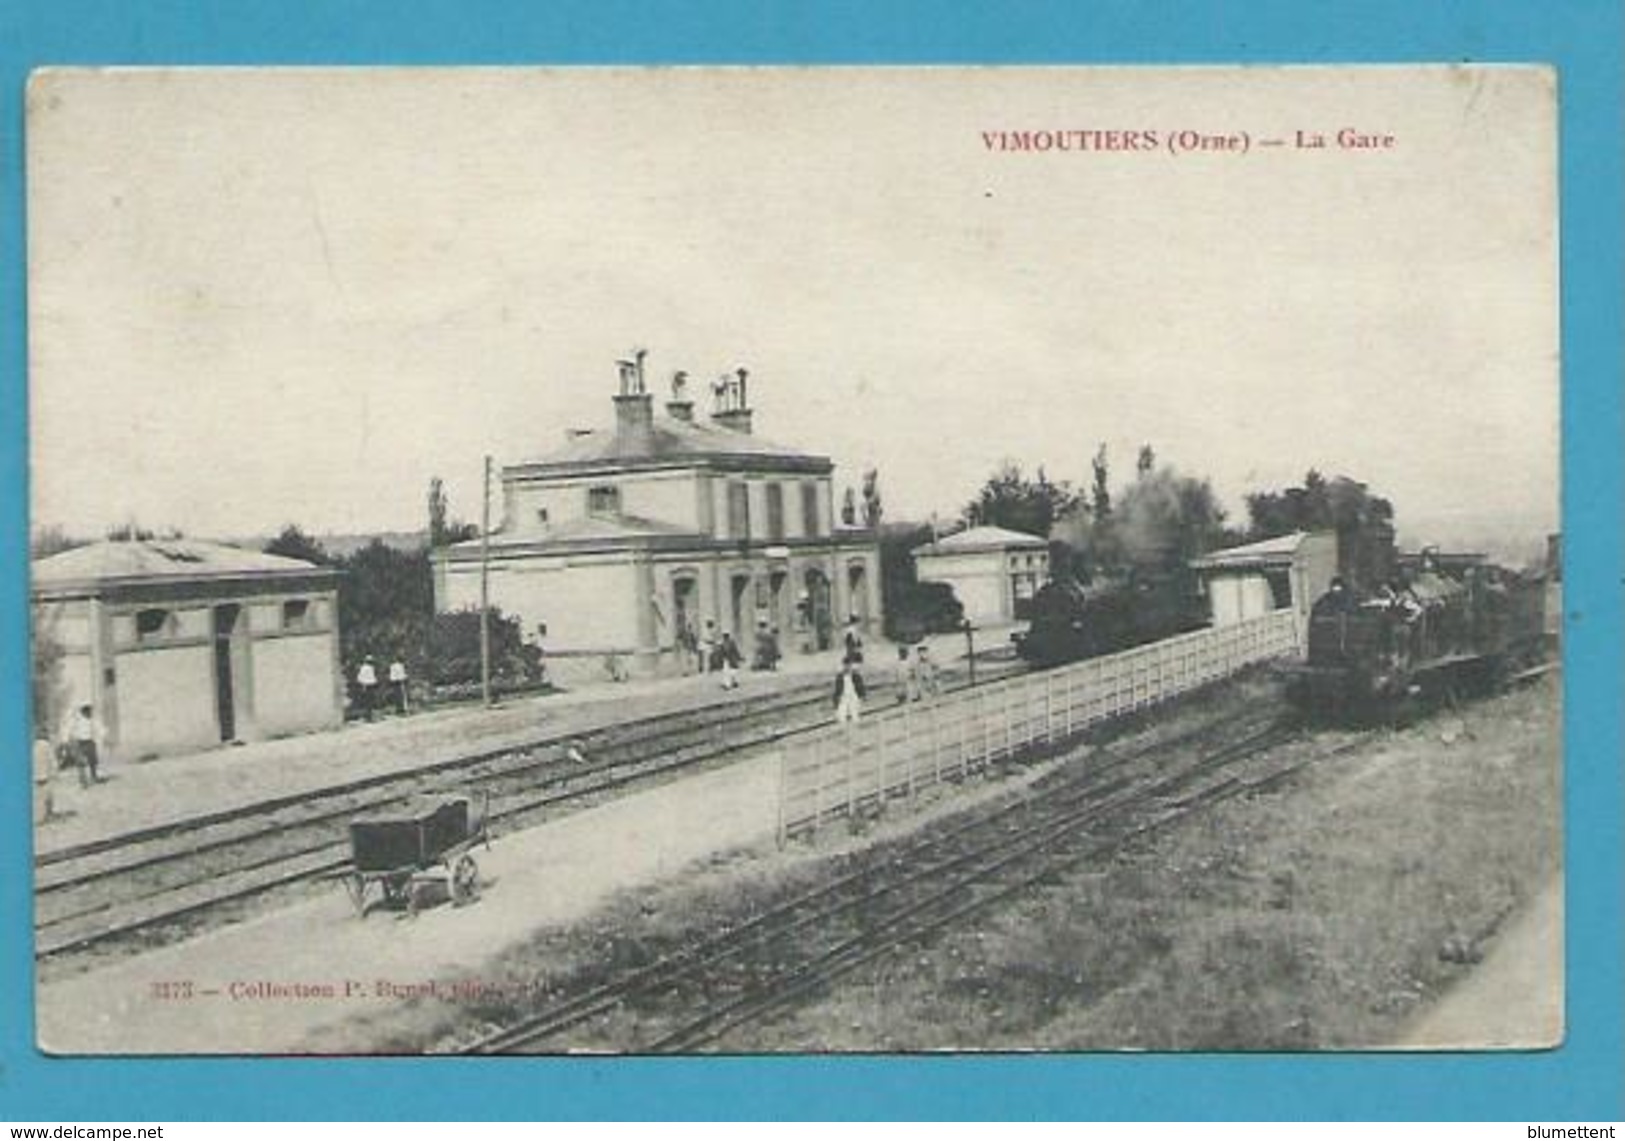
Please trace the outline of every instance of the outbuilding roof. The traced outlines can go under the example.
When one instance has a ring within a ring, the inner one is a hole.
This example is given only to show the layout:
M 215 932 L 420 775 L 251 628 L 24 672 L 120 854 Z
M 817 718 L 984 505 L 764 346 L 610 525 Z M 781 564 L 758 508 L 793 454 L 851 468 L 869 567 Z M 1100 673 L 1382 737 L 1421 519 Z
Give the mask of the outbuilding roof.
M 226 578 L 273 578 L 338 573 L 305 561 L 196 539 L 165 540 L 108 540 L 66 550 L 31 563 L 32 586 L 37 590 L 87 589 L 117 584 L 211 580 Z
M 752 463 L 828 472 L 832 465 L 828 457 L 801 452 L 750 433 L 707 423 L 691 422 L 669 417 L 657 417 L 645 432 L 626 434 L 612 427 L 579 432 L 560 449 L 507 467 L 509 473 L 576 471 L 589 471 L 690 462 L 699 463 Z
M 1216 551 L 1190 561 L 1190 566 L 1195 569 L 1241 568 L 1272 565 L 1285 565 L 1290 563 L 1303 544 L 1310 536 L 1310 532 L 1295 532 L 1290 534 Z
M 953 554 L 1000 550 L 1015 548 L 1047 549 L 1048 541 L 1037 536 L 1000 527 L 987 525 L 969 528 L 914 549 L 915 554 Z

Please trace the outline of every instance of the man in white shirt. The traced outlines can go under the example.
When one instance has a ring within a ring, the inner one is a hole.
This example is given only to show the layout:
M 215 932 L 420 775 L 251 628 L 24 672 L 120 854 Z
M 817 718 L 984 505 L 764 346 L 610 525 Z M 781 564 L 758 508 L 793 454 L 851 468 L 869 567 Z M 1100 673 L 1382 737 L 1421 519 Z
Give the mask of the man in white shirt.
M 70 720 L 67 736 L 79 775 L 81 786 L 87 788 L 92 784 L 100 782 L 99 769 L 100 754 L 104 741 L 102 728 L 99 721 L 94 715 L 92 705 L 85 704 L 80 706 Z
M 404 715 L 408 712 L 408 689 L 407 685 L 408 677 L 406 667 L 399 657 L 395 657 L 388 669 L 388 678 L 397 713 Z
M 373 721 L 378 685 L 378 678 L 373 659 L 369 654 L 358 668 L 356 678 L 358 690 L 358 697 L 361 709 L 367 721 Z
M 834 696 L 836 720 L 840 724 L 855 724 L 862 716 L 862 702 L 866 689 L 862 677 L 856 670 L 856 663 L 849 656 L 844 661 L 835 683 Z

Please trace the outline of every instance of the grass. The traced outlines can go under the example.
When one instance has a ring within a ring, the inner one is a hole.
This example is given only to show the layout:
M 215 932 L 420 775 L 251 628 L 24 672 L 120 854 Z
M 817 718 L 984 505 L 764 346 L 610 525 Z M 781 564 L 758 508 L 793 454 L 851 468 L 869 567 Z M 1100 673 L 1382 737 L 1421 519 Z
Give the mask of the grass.
M 732 1049 L 1008 1049 L 1288 1050 L 1375 1047 L 1394 1043 L 1407 1019 L 1474 963 L 1501 922 L 1554 875 L 1560 854 L 1557 688 L 1550 683 L 1469 710 L 1476 733 L 1446 746 L 1449 718 L 1380 737 L 1276 793 L 1234 801 L 1122 853 L 1105 865 L 1074 873 L 969 927 L 839 985 L 821 1001 L 728 1043 Z

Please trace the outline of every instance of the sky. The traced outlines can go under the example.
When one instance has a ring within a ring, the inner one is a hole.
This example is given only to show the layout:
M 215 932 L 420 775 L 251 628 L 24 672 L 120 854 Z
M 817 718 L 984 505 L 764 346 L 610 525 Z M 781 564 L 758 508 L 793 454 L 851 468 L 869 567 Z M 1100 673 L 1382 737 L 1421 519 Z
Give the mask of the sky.
M 422 528 L 429 478 L 445 478 L 454 515 L 478 518 L 482 456 L 511 463 L 553 450 L 571 427 L 609 424 L 617 358 L 646 347 L 654 392 L 676 368 L 700 381 L 747 366 L 758 434 L 836 460 L 838 485 L 878 467 L 889 518 L 953 517 L 1005 458 L 1083 486 L 1102 442 L 1122 483 L 1142 442 L 1182 472 L 1207 477 L 1239 521 L 1245 493 L 1293 485 L 1309 468 L 1358 478 L 1395 502 L 1402 536 L 1447 543 L 1488 533 L 1538 534 L 1557 528 L 1558 446 L 1555 94 L 1551 74 L 1535 68 L 1158 69 L 58 70 L 31 84 L 27 122 L 33 523 L 90 535 L 127 521 L 218 537 L 269 533 L 292 521 L 315 533 Z M 1014 149 L 1011 133 L 1052 132 L 1050 150 Z M 1340 147 L 1340 128 L 1393 145 Z M 1244 139 L 1246 150 L 1180 147 Z

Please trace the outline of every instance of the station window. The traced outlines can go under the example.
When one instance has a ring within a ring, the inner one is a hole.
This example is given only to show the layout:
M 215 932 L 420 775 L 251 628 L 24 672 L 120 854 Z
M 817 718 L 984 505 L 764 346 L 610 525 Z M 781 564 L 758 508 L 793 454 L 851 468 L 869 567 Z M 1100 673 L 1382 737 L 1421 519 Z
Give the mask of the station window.
M 815 482 L 805 482 L 801 485 L 804 534 L 808 537 L 817 537 L 821 535 L 821 516 L 819 500 L 819 485 Z
M 742 482 L 734 481 L 728 484 L 729 537 L 734 540 L 745 541 L 751 537 L 748 485 Z
M 785 535 L 784 502 L 783 486 L 777 482 L 766 485 L 767 532 L 769 540 L 782 540 Z
M 287 630 L 303 630 L 312 627 L 314 623 L 314 613 L 308 599 L 285 600 L 282 606 L 282 629 Z
M 620 499 L 619 488 L 613 485 L 589 487 L 587 495 L 587 507 L 589 514 L 598 515 L 618 514 L 620 510 Z
M 541 507 L 536 510 L 536 519 L 538 523 L 545 526 L 549 523 L 549 510 L 545 507 Z
M 165 609 L 153 608 L 138 611 L 135 616 L 136 638 L 138 642 L 149 641 L 161 638 L 171 630 L 173 623 L 173 614 Z

